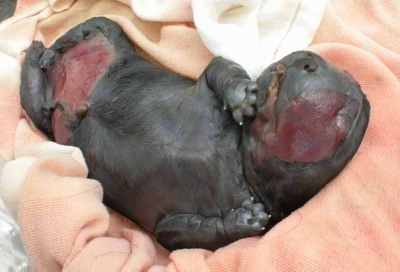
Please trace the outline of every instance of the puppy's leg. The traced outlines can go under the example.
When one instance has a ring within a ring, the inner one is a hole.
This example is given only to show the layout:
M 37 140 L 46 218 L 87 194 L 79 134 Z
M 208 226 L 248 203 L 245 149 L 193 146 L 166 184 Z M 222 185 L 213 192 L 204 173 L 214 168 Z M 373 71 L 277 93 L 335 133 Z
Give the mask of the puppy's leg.
M 224 109 L 232 111 L 233 118 L 237 123 L 242 124 L 245 117 L 253 117 L 255 114 L 255 107 L 258 88 L 256 83 L 252 81 L 246 71 L 238 64 L 222 57 L 217 57 L 212 60 L 200 78 L 200 80 L 205 80 L 210 88 L 215 92 L 218 98 L 223 104 Z
M 264 211 L 264 206 L 258 203 L 254 203 L 252 198 L 244 201 L 240 207 L 229 212 L 224 218 L 216 217 L 205 217 L 195 214 L 186 214 L 168 215 L 161 219 L 156 228 L 155 233 L 157 239 L 162 245 L 171 250 L 179 248 L 202 248 L 214 250 L 229 243 L 237 240 L 243 238 L 257 235 L 262 233 L 270 217 Z
M 31 119 L 34 124 L 49 136 L 51 137 L 52 134 L 50 105 L 46 105 L 46 102 L 51 99 L 52 93 L 51 88 L 50 88 L 44 71 L 41 66 L 40 61 L 46 49 L 41 42 L 35 41 L 27 50 L 24 62 L 22 66 L 21 73 L 20 98 L 22 106 Z

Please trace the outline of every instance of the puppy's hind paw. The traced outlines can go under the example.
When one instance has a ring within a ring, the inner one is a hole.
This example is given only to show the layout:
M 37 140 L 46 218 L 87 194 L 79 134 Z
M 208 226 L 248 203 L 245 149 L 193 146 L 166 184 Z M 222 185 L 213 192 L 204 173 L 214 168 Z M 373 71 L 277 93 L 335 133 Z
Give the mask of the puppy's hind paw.
M 243 202 L 240 208 L 233 210 L 226 215 L 224 219 L 224 224 L 225 232 L 229 238 L 233 241 L 242 238 L 249 237 L 261 234 L 265 230 L 265 226 L 269 223 L 270 216 L 265 212 L 263 204 L 259 203 L 254 203 L 254 201 L 251 197 Z

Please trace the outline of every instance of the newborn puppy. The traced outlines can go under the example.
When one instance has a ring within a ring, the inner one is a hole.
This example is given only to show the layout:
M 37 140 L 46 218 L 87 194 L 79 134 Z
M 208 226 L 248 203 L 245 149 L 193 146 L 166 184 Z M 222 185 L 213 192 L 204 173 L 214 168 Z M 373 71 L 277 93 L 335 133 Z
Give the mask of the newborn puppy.
M 267 68 L 256 82 L 252 81 L 240 65 L 221 57 L 214 58 L 196 82 L 165 71 L 138 56 L 119 25 L 105 18 L 93 18 L 75 27 L 62 36 L 47 50 L 41 42 L 34 42 L 27 50 L 21 77 L 21 103 L 34 124 L 58 143 L 80 147 L 89 166 L 89 176 L 102 182 L 105 203 L 155 235 L 159 242 L 168 249 L 199 247 L 214 250 L 240 238 L 262 234 L 293 211 L 301 206 L 342 170 L 358 149 L 369 120 L 369 105 L 358 84 L 347 74 L 313 53 L 304 51 L 293 53 Z

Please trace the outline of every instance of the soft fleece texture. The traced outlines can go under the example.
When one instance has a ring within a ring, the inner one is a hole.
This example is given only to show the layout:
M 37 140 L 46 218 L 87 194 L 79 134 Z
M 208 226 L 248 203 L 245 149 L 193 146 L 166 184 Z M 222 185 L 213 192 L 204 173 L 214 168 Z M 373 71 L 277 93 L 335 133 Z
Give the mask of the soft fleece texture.
M 342 173 L 303 207 L 299 209 L 262 237 L 255 237 L 241 240 L 215 252 L 197 249 L 168 252 L 155 243 L 153 238 L 129 221 L 102 205 L 102 190 L 98 181 L 86 179 L 87 169 L 80 151 L 76 148 L 61 146 L 50 142 L 31 126 L 21 113 L 18 93 L 21 52 L 34 39 L 42 39 L 48 46 L 59 35 L 79 22 L 94 16 L 104 15 L 120 23 L 142 54 L 161 66 L 193 78 L 197 77 L 212 57 L 191 22 L 151 22 L 138 19 L 129 6 L 121 2 L 88 0 L 80 1 L 63 0 L 51 2 L 26 0 L 18 3 L 16 16 L 0 24 L 0 112 L 0 152 L 7 162 L 1 174 L 0 193 L 20 224 L 23 241 L 37 271 L 341 271 L 400 271 L 400 109 L 400 54 L 398 18 L 400 4 L 397 0 L 365 1 L 332 0 L 328 3 L 320 25 L 309 48 L 347 70 L 359 81 L 371 104 L 371 120 L 364 140 L 358 152 Z M 184 9 L 181 16 L 191 16 Z M 180 6 L 179 1 L 170 1 Z
M 321 21 L 327 0 L 278 1 L 274 0 L 192 0 L 194 22 L 203 41 L 207 47 L 214 55 L 219 55 L 234 60 L 243 66 L 252 78 L 256 79 L 265 68 L 266 64 L 277 60 L 296 50 L 302 49 L 310 43 Z

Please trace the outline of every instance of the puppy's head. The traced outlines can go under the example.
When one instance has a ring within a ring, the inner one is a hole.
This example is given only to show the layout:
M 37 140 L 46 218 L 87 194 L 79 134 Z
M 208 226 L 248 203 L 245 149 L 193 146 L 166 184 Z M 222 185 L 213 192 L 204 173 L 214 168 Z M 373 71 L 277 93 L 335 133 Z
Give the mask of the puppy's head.
M 251 126 L 251 132 L 260 144 L 254 154 L 254 163 L 259 164 L 266 155 L 274 156 L 285 162 L 294 162 L 305 163 L 321 161 L 330 157 L 343 146 L 343 142 L 350 141 L 358 147 L 364 134 L 367 125 L 369 113 L 369 105 L 357 82 L 347 73 L 331 64 L 312 52 L 299 51 L 291 54 L 267 68 L 257 80 L 260 91 L 257 102 L 257 115 Z
M 256 106 L 257 110 L 256 117 L 248 122 L 245 128 L 247 135 L 252 139 L 248 143 L 247 160 L 251 162 L 252 174 L 263 178 L 256 181 L 256 187 L 264 186 L 264 191 L 269 191 L 269 198 L 277 197 L 271 195 L 281 193 L 292 197 L 295 203 L 299 199 L 303 202 L 314 194 L 331 179 L 339 173 L 356 152 L 364 135 L 369 119 L 369 104 L 358 83 L 347 73 L 312 52 L 300 51 L 291 54 L 273 64 L 264 71 L 257 80 L 259 90 Z M 280 201 L 291 201 L 283 196 Z M 281 188 L 283 192 L 276 192 L 277 188 Z

